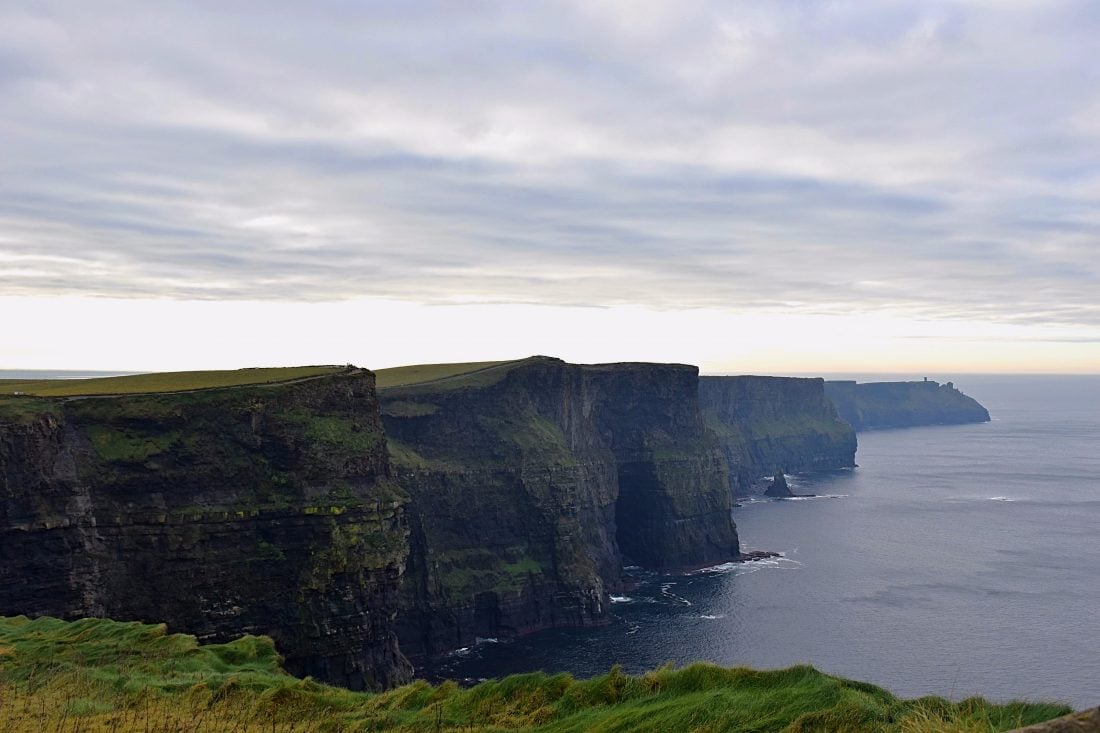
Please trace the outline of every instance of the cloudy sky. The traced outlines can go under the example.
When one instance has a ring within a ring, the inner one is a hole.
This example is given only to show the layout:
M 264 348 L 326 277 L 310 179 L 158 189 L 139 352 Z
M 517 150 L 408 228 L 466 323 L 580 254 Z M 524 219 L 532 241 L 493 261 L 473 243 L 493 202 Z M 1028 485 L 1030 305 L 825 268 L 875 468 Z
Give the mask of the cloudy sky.
M 0 368 L 167 369 L 350 361 L 368 366 L 550 354 L 581 361 L 644 359 L 696 362 L 709 371 L 1100 371 L 1100 5 L 1092 0 L 911 0 L 728 2 L 593 0 L 545 2 L 169 2 L 0 2 Z

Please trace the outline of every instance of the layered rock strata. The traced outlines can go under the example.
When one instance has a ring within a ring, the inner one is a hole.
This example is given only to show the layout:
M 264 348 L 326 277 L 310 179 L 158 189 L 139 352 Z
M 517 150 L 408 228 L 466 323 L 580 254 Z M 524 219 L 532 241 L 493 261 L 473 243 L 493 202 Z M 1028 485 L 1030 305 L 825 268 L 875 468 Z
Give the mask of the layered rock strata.
M 475 638 L 514 634 L 551 626 L 598 624 L 605 620 L 608 593 L 618 587 L 624 561 L 656 568 L 675 568 L 727 561 L 739 554 L 724 457 L 705 428 L 697 406 L 697 370 L 690 366 L 649 364 L 575 365 L 537 356 L 466 375 L 381 391 L 383 416 L 398 479 L 411 498 L 413 521 L 412 550 L 399 614 L 402 649 L 417 657 L 467 644 Z
M 0 415 L 0 614 L 50 615 L 66 618 L 93 616 L 160 622 L 207 640 L 228 640 L 246 632 L 274 637 L 291 671 L 358 689 L 386 687 L 406 680 L 412 670 L 398 649 L 393 620 L 408 545 L 404 495 L 391 477 L 371 372 L 350 369 L 342 374 L 277 385 L 204 390 L 186 393 L 67 399 L 17 398 Z
M 730 482 L 736 494 L 747 494 L 756 479 L 781 472 L 798 473 L 851 467 L 855 465 L 856 437 L 852 428 L 840 418 L 834 406 L 825 396 L 824 380 L 817 378 L 795 378 L 748 376 L 703 376 L 699 383 L 699 401 L 708 426 L 718 438 L 730 469 Z

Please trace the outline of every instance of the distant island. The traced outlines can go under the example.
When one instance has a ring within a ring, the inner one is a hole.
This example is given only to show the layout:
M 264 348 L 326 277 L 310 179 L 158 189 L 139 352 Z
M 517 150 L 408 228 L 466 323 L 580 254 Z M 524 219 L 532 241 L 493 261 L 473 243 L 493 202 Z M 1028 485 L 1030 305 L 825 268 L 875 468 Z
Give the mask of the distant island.
M 931 380 L 917 381 L 858 383 L 854 381 L 826 381 L 825 393 L 835 405 L 840 416 L 857 431 L 872 429 L 988 422 L 991 418 L 986 408 L 960 391 L 950 382 L 943 384 Z

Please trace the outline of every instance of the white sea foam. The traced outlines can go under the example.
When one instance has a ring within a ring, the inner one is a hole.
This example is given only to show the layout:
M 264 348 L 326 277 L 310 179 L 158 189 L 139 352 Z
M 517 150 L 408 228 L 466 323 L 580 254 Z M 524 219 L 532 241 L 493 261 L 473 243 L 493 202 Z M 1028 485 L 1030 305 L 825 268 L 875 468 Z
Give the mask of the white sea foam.
M 661 584 L 661 594 L 675 603 L 679 605 L 687 606 L 691 606 L 694 604 L 687 599 L 670 591 L 672 586 L 677 584 L 673 582 L 669 582 Z
M 609 600 L 613 603 L 629 603 L 634 601 L 634 599 L 630 597 L 626 596 L 618 596 L 612 595 Z
M 715 620 L 725 618 L 725 614 L 704 614 L 700 615 L 701 619 L 711 620 Z
M 702 568 L 693 571 L 689 574 L 720 574 L 729 572 L 738 568 L 742 564 L 740 563 L 728 562 Z
M 846 498 L 850 495 L 842 494 L 818 494 L 820 495 L 806 496 L 782 497 L 777 499 L 783 501 L 802 501 L 818 499 L 833 499 Z

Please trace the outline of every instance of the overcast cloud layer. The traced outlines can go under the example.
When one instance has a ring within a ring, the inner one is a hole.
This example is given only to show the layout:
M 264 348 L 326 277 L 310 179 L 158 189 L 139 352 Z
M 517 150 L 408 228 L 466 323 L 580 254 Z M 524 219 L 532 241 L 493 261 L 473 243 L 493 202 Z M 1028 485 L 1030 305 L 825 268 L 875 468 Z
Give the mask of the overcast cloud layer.
M 1100 3 L 1019 0 L 826 2 L 399 2 L 0 2 L 0 295 L 93 295 L 326 301 L 372 295 L 426 302 L 504 302 L 787 310 L 823 313 L 876 309 L 917 317 L 951 317 L 1100 328 Z

